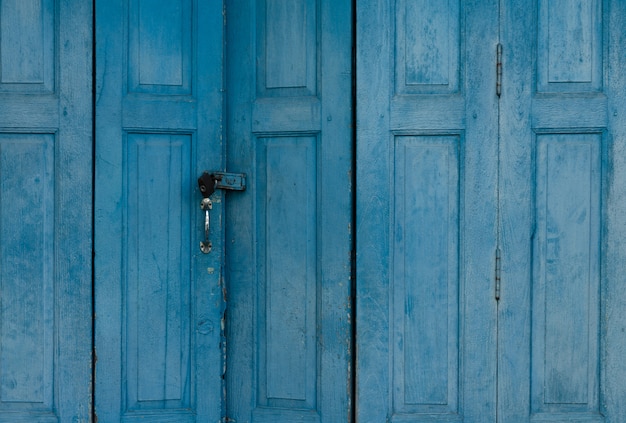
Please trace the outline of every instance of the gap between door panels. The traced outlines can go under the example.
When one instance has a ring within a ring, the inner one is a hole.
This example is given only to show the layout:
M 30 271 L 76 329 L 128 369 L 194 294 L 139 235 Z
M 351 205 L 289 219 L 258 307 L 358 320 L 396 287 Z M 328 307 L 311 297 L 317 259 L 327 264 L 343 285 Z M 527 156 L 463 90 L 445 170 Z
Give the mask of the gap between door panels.
M 503 62 L 502 64 L 503 48 L 501 42 L 503 38 L 503 30 L 502 26 L 503 18 L 503 0 L 498 0 L 498 41 L 495 52 L 496 76 L 497 127 L 497 150 L 496 185 L 496 251 L 494 255 L 495 261 L 494 294 L 496 311 L 495 332 L 495 341 L 496 339 L 495 352 L 496 356 L 495 363 L 495 417 L 496 423 L 500 422 L 499 409 L 499 385 L 500 381 L 499 374 L 499 313 L 501 286 L 501 281 L 500 276 L 502 263 L 501 250 L 501 219 L 500 208 L 501 162 L 501 103 Z
M 92 212 L 91 221 L 91 246 L 92 250 L 91 254 L 92 258 L 91 275 L 92 286 L 91 293 L 92 314 L 91 329 L 91 349 L 92 353 L 91 364 L 91 417 L 93 422 L 97 423 L 98 420 L 95 408 L 95 388 L 96 366 L 97 359 L 95 343 L 95 321 L 96 317 L 95 310 L 95 233 L 95 192 L 96 188 L 95 183 L 96 159 L 96 127 L 95 123 L 96 117 L 96 24 L 96 0 L 92 0 L 92 82 L 91 86 L 92 92 L 91 94 L 92 116 L 92 189 L 91 208 Z
M 356 14 L 357 0 L 351 0 L 352 10 L 351 22 L 352 48 L 351 52 L 352 74 L 352 80 L 351 93 L 352 103 L 351 118 L 352 122 L 351 141 L 352 148 L 351 163 L 351 183 L 352 187 L 351 194 L 351 252 L 351 285 L 350 289 L 351 293 L 350 305 L 351 309 L 351 332 L 350 349 L 351 353 L 350 374 L 350 409 L 349 420 L 356 423 L 356 339 L 357 333 L 356 329 L 357 323 L 356 272 L 356 239 L 357 235 L 356 226 L 356 211 L 357 189 L 356 173 L 357 162 L 356 158 L 357 114 L 357 95 L 356 91 L 357 87 L 356 72 L 357 65 L 356 56 L 356 39 L 357 35 L 356 26 Z

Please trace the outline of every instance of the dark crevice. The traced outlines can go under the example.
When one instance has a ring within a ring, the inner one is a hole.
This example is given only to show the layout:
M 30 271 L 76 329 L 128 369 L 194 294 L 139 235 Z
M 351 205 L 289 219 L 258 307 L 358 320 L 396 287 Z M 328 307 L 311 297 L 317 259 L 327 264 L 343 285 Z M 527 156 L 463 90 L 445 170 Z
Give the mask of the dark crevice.
M 351 179 L 351 255 L 351 342 L 350 349 L 352 353 L 350 366 L 351 372 L 351 390 L 350 413 L 352 422 L 356 422 L 356 386 L 357 382 L 356 365 L 357 361 L 356 357 L 357 353 L 356 347 L 357 327 L 357 321 L 356 317 L 357 313 L 356 280 L 356 241 L 357 236 L 356 225 L 356 190 L 357 186 L 356 173 L 357 162 L 356 158 L 357 126 L 357 85 L 356 70 L 357 66 L 356 53 L 356 42 L 357 38 L 356 23 L 356 10 L 357 4 L 356 0 L 352 0 L 352 103 L 351 117 L 352 123 L 352 134 Z
M 91 418 L 94 423 L 98 422 L 95 405 L 96 370 L 97 358 L 95 338 L 96 323 L 95 304 L 95 207 L 95 196 L 96 188 L 95 184 L 96 166 L 96 0 L 92 0 L 92 84 L 91 88 L 92 124 L 92 191 L 91 233 L 92 253 L 91 269 L 92 293 L 91 303 L 92 307 L 91 335 L 92 348 L 91 369 Z

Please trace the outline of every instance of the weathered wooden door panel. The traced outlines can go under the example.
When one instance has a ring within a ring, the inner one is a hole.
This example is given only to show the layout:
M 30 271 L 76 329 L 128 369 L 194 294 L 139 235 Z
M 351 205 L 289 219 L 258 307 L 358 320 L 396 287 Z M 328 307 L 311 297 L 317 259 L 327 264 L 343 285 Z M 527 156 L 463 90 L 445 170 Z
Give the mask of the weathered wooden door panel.
M 88 421 L 91 413 L 91 188 L 92 174 L 91 51 L 91 5 L 85 2 L 40 0 L 36 1 L 3 1 L 0 5 L 0 247 L 0 422 L 27 422 Z
M 221 117 L 222 45 L 222 2 L 121 0 L 97 2 L 96 179 L 95 283 L 96 301 L 96 413 L 101 421 L 218 421 L 222 414 L 221 376 L 222 372 L 221 324 L 222 312 L 221 276 L 223 243 L 220 193 L 214 195 L 210 234 L 214 250 L 206 256 L 200 252 L 199 244 L 204 234 L 204 220 L 196 179 L 204 169 L 217 170 L 222 167 Z
M 624 369 L 620 346 L 624 346 L 623 319 L 613 311 L 624 299 L 624 280 L 620 268 L 625 252 L 616 237 L 623 236 L 624 226 L 618 217 L 623 213 L 623 203 L 619 199 L 626 187 L 626 178 L 614 167 L 626 139 L 624 131 L 624 87 L 626 80 L 617 63 L 624 57 L 624 8 L 620 1 L 579 0 L 566 2 L 540 1 L 507 5 L 502 15 L 503 59 L 504 72 L 501 111 L 501 169 L 500 188 L 502 264 L 502 298 L 499 305 L 499 415 L 503 421 L 542 421 L 623 422 Z
M 248 191 L 229 196 L 227 210 L 228 349 L 226 391 L 228 418 L 237 421 L 262 422 L 296 421 L 317 422 L 349 422 L 350 362 L 350 280 L 352 120 L 351 115 L 351 1 L 281 0 L 227 1 L 227 20 L 228 168 L 248 173 Z
M 238 421 L 408 421 L 527 422 L 534 421 L 625 422 L 625 306 L 626 211 L 626 77 L 620 66 L 626 54 L 626 6 L 619 0 L 509 2 L 481 1 L 364 1 L 357 4 L 357 170 L 356 221 L 351 221 L 351 4 L 326 1 L 234 0 L 228 3 L 228 146 L 222 145 L 223 11 L 222 2 L 119 0 L 97 3 L 95 266 L 96 344 L 95 403 L 99 421 L 219 421 L 223 414 Z M 0 290 L 0 422 L 90 421 L 91 398 L 92 11 L 89 5 L 67 0 L 0 3 Z M 213 253 L 199 253 L 203 221 L 195 179 L 204 169 L 223 169 L 223 150 L 229 152 L 228 168 L 249 173 L 249 191 L 230 197 L 224 225 L 222 193 L 215 193 L 211 226 Z M 350 399 L 350 236 L 357 226 L 357 327 L 356 398 Z M 223 410 L 223 293 L 228 292 L 226 406 Z M 496 96 L 495 45 L 503 44 L 502 96 Z M 496 251 L 501 249 L 501 301 L 494 299 Z M 224 229 L 228 240 L 227 274 L 223 274 Z M 356 416 L 350 416 L 350 400 L 356 401 Z
M 496 381 L 496 310 L 493 295 L 493 276 L 496 245 L 497 121 L 494 50 L 474 46 L 497 44 L 497 2 L 366 1 L 357 3 L 357 211 L 357 349 L 356 378 L 357 421 L 364 422 L 495 421 Z
M 623 421 L 624 369 L 618 358 L 624 346 L 624 320 L 614 314 L 624 302 L 622 223 L 625 178 L 616 167 L 624 140 L 625 78 L 618 63 L 624 56 L 624 8 L 620 2 L 598 1 L 461 3 L 464 32 L 455 30 L 456 1 L 435 5 L 398 1 L 390 5 L 379 2 L 359 3 L 357 10 L 357 326 L 357 415 L 360 421 Z M 496 43 L 503 44 L 501 97 L 495 95 Z M 496 246 L 501 250 L 501 299 L 495 302 Z M 491 377 L 469 377 L 475 365 Z M 464 346 L 478 341 L 483 350 Z

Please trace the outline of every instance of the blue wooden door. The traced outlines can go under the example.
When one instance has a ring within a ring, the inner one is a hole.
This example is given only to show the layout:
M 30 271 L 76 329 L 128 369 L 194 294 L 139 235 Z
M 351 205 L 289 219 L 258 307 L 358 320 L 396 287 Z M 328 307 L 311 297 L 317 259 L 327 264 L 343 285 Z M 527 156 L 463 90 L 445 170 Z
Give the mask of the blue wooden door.
M 248 173 L 248 188 L 244 194 L 229 196 L 226 215 L 227 277 L 227 361 L 226 382 L 227 418 L 239 422 L 348 422 L 350 411 L 351 362 L 350 259 L 352 226 L 351 203 L 352 118 L 351 105 L 351 51 L 352 45 L 351 0 L 231 0 L 226 2 L 228 59 L 226 69 L 228 103 L 227 140 L 228 168 Z
M 357 422 L 496 421 L 496 369 L 497 311 L 494 295 L 494 260 L 497 243 L 498 114 L 495 79 L 495 47 L 498 41 L 498 1 L 444 2 L 400 0 L 393 2 L 370 0 L 357 4 L 357 195 L 356 206 L 357 244 L 357 364 Z
M 624 267 L 626 260 L 624 215 L 626 182 L 623 159 L 626 142 L 626 76 L 624 72 L 626 9 L 624 1 L 581 0 L 512 2 L 503 7 L 501 27 L 503 79 L 500 106 L 500 242 L 502 250 L 502 290 L 498 310 L 498 415 L 502 421 L 541 421 L 626 422 L 626 369 L 623 354 L 626 343 L 624 309 L 626 290 Z
M 96 58 L 95 94 L 96 116 L 95 234 L 95 347 L 97 358 L 95 377 L 95 411 L 100 422 L 164 422 L 219 421 L 222 415 L 222 383 L 223 366 L 222 319 L 223 203 L 220 192 L 214 193 L 210 221 L 211 254 L 203 254 L 199 247 L 204 235 L 204 213 L 200 208 L 201 196 L 195 179 L 205 170 L 220 170 L 222 166 L 222 79 L 223 13 L 221 1 L 171 0 L 105 0 L 96 2 Z
M 357 332 L 356 397 L 358 422 L 466 421 L 471 422 L 626 422 L 626 366 L 622 357 L 626 344 L 624 308 L 626 303 L 624 199 L 626 192 L 623 151 L 626 146 L 626 77 L 624 73 L 626 8 L 623 1 L 582 0 L 560 1 L 458 1 L 438 2 L 399 0 L 392 2 L 369 0 L 357 4 L 357 218 Z
M 67 0 L 0 1 L 0 357 L 0 422 L 88 422 L 91 414 L 91 203 L 92 159 L 91 60 L 91 2 Z

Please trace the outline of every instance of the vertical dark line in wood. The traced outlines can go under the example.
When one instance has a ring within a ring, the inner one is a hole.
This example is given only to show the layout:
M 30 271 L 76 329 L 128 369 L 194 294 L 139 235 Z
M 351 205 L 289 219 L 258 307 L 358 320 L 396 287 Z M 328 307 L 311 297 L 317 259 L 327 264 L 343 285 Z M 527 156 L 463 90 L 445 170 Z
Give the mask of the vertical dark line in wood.
M 92 283 L 91 292 L 92 315 L 91 328 L 91 348 L 92 352 L 91 361 L 91 418 L 94 423 L 97 423 L 98 420 L 95 408 L 95 384 L 97 357 L 95 339 L 95 327 L 96 323 L 95 302 L 95 206 L 95 189 L 96 153 L 96 53 L 96 0 L 92 0 L 92 73 L 91 77 L 92 84 L 91 88 L 92 122 L 92 165 L 91 182 L 92 186 L 91 201 L 92 212 L 91 215 L 91 242 L 92 246 L 91 279 Z
M 357 120 L 357 90 L 356 69 L 357 65 L 356 56 L 356 39 L 357 35 L 356 26 L 356 14 L 357 0 L 352 0 L 352 70 L 352 91 L 351 95 L 352 99 L 352 107 L 351 114 L 352 126 L 351 183 L 352 187 L 351 194 L 351 254 L 351 305 L 351 332 L 350 349 L 351 353 L 350 374 L 350 407 L 349 418 L 350 422 L 356 423 L 356 392 L 357 378 L 356 369 L 357 349 L 356 351 L 357 321 L 356 315 L 357 309 L 357 301 L 356 294 L 357 290 L 356 259 L 356 238 L 357 234 L 356 221 L 356 213 L 357 187 L 356 172 L 357 162 L 356 158 L 357 132 L 356 124 Z
M 501 129 L 502 121 L 501 98 L 501 86 L 497 86 L 497 99 L 497 170 L 496 193 L 496 234 L 497 238 L 496 243 L 496 257 L 498 268 L 498 281 L 494 276 L 494 286 L 497 286 L 498 291 L 495 300 L 496 313 L 495 332 L 496 347 L 495 350 L 495 411 L 496 423 L 499 423 L 500 419 L 499 407 L 500 405 L 499 397 L 500 387 L 499 367 L 500 355 L 499 304 L 501 293 L 501 270 L 502 266 L 501 243 L 501 200 L 500 196 L 501 182 Z M 503 40 L 503 0 L 498 0 L 498 42 L 496 48 L 496 60 L 498 84 L 502 83 L 504 48 L 501 44 Z

